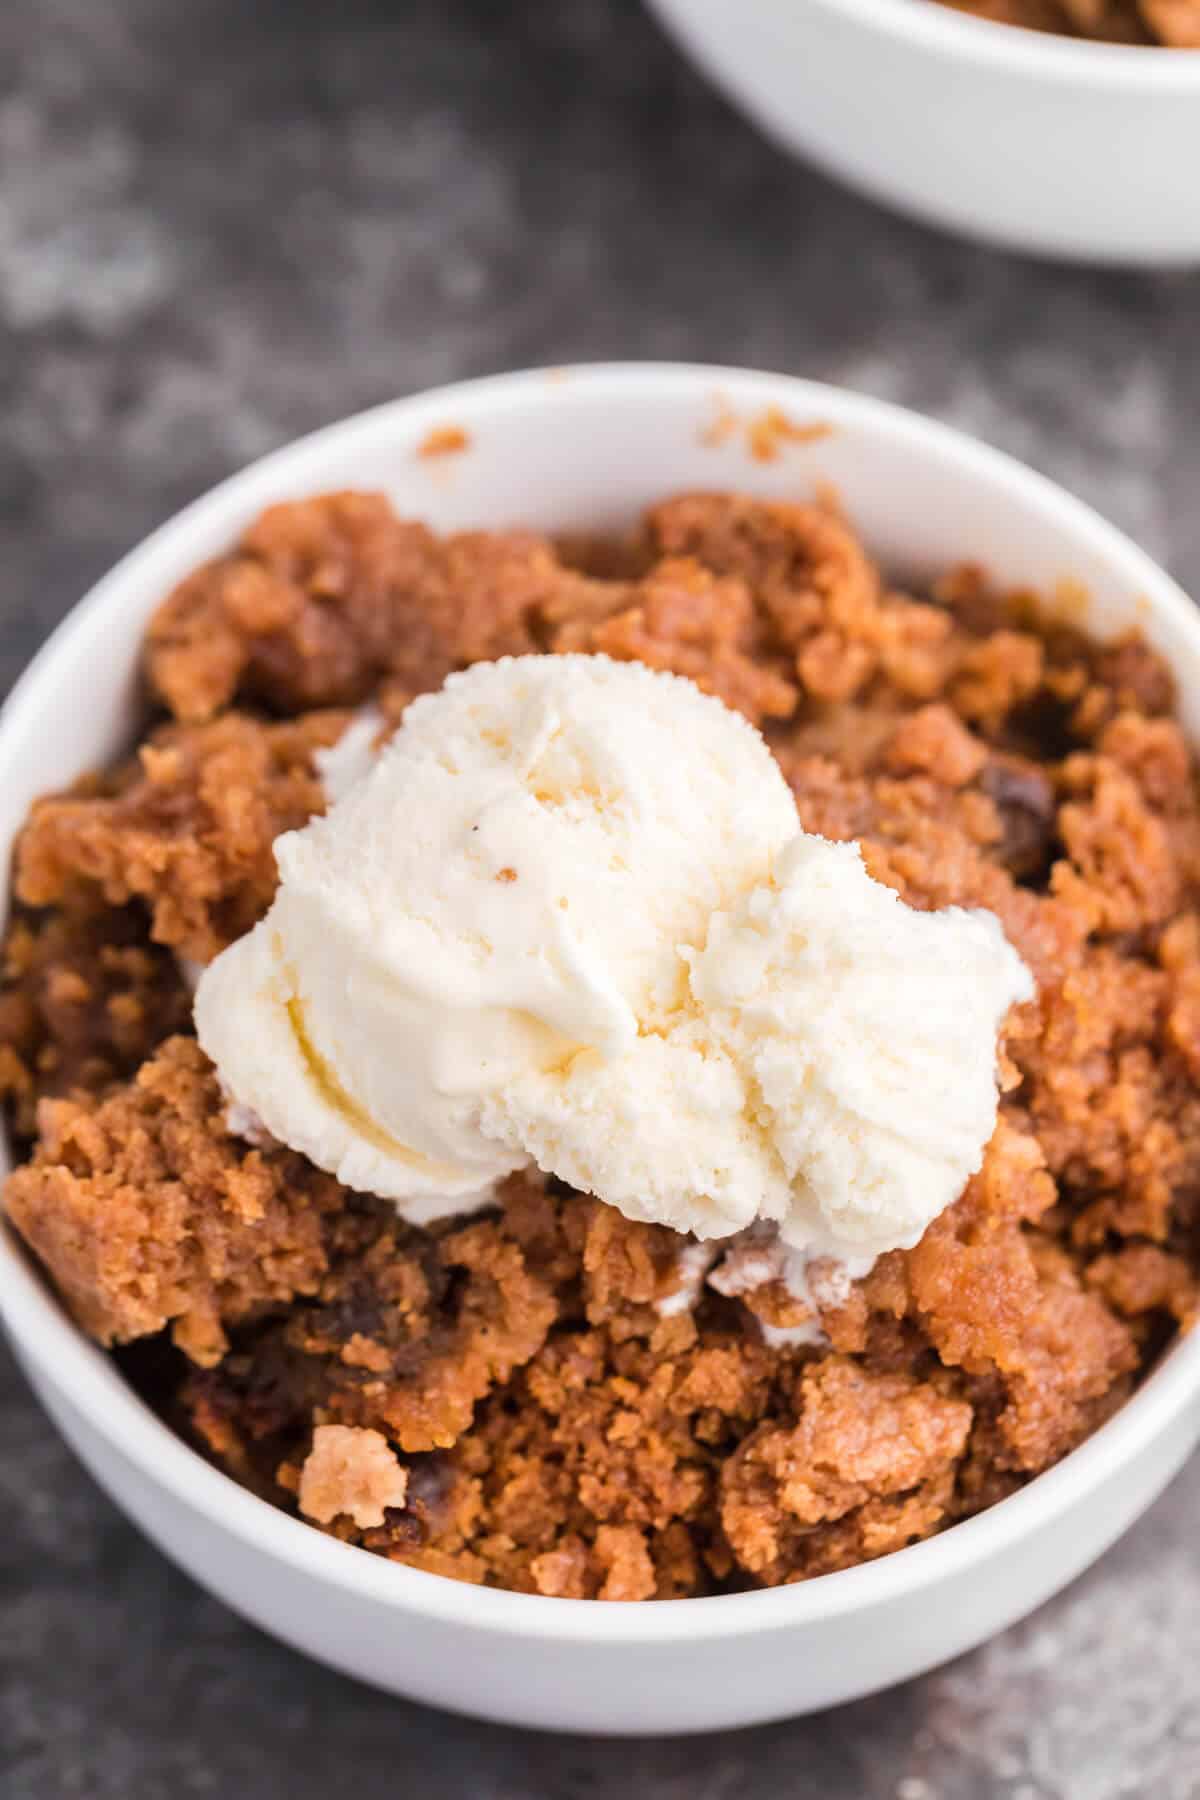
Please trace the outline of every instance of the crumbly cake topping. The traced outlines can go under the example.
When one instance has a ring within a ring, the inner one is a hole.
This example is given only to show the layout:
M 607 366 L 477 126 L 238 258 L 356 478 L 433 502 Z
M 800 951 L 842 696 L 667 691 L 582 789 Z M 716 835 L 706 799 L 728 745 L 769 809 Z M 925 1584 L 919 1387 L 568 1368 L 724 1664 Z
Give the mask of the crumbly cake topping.
M 1174 716 L 1170 672 L 1138 637 L 1101 647 L 964 569 L 919 598 L 891 591 L 843 520 L 823 509 L 720 495 L 682 495 L 656 506 L 629 541 L 558 544 L 523 532 L 436 538 L 371 495 L 334 495 L 275 508 L 165 602 L 147 638 L 148 683 L 168 712 L 132 762 L 37 805 L 22 842 L 0 1004 L 0 1087 L 32 1154 L 9 1181 L 5 1205 L 85 1328 L 106 1344 L 164 1336 L 154 1388 L 181 1427 L 240 1482 L 365 1550 L 460 1579 L 568 1597 L 646 1600 L 793 1581 L 883 1554 L 995 1502 L 1067 1453 L 1119 1405 L 1172 1332 L 1195 1316 L 1200 1241 L 1200 823 L 1195 764 Z M 219 1084 L 188 1032 L 188 995 L 177 957 L 205 960 L 263 915 L 275 890 L 272 839 L 325 805 L 317 759 L 367 701 L 394 723 L 409 698 L 474 660 L 534 650 L 604 651 L 688 676 L 762 725 L 808 830 L 863 843 L 868 869 L 916 907 L 988 907 L 1039 982 L 1003 1044 L 1001 1117 L 980 1172 L 913 1250 L 884 1255 L 860 1281 L 813 1283 L 817 1330 L 769 1344 L 804 1319 L 778 1281 L 723 1294 L 680 1268 L 688 1242 L 556 1185 L 514 1176 L 485 1215 L 420 1231 L 281 1148 L 234 1138 Z
M 1200 0 L 943 0 L 944 4 L 990 22 L 1120 44 L 1155 45 L 1178 49 L 1200 48 Z

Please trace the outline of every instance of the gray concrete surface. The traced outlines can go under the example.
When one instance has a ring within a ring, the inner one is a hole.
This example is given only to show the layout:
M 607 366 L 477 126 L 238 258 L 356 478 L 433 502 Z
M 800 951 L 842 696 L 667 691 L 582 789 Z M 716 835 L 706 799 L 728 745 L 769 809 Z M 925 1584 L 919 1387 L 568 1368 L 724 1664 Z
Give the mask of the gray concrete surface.
M 3 0 L 0 30 L 0 688 L 94 577 L 148 529 L 236 465 L 305 429 L 380 399 L 470 372 L 617 355 L 722 359 L 803 372 L 917 405 L 1016 452 L 1104 509 L 1200 593 L 1200 278 L 1059 271 L 967 247 L 888 216 L 772 151 L 690 73 L 630 0 L 310 0 Z M 201 1593 L 136 1536 L 72 1462 L 6 1359 L 0 1367 L 0 1792 L 9 1800 L 176 1800 L 189 1795 L 315 1800 L 322 1795 L 674 1800 L 1104 1800 L 1200 1796 L 1200 1467 L 1194 1467 L 1103 1564 L 1024 1626 L 925 1681 L 817 1719 L 701 1741 L 649 1744 L 551 1739 L 461 1721 L 359 1689 L 265 1640 Z

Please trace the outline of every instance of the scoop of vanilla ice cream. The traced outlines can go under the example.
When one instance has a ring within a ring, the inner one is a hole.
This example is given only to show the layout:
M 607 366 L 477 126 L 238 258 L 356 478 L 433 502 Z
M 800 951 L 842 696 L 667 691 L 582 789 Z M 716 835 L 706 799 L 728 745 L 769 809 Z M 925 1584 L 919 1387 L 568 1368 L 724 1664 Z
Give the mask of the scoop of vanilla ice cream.
M 598 657 L 525 657 L 474 667 L 410 707 L 399 732 L 326 817 L 276 843 L 282 885 L 268 917 L 206 970 L 196 997 L 197 1029 L 229 1092 L 271 1132 L 353 1186 L 393 1199 L 415 1221 L 476 1205 L 490 1183 L 532 1162 L 638 1218 L 714 1239 L 771 1220 L 787 1246 L 855 1261 L 915 1241 L 978 1167 L 996 1117 L 996 1037 L 1008 1006 L 1031 995 L 1032 979 L 989 913 L 918 913 L 866 873 L 858 848 L 803 834 L 789 790 L 760 735 L 686 680 Z
M 732 911 L 714 917 L 702 952 L 686 951 L 692 995 L 712 1035 L 716 1054 L 737 1068 L 746 1087 L 747 1106 L 774 1155 L 788 1193 L 782 1210 L 762 1209 L 779 1221 L 781 1241 L 813 1253 L 855 1257 L 911 1245 L 978 1168 L 996 1121 L 996 1034 L 1010 1005 L 1033 997 L 1033 980 L 992 913 L 954 908 L 932 912 L 916 911 L 866 873 L 859 846 L 799 834 L 780 853 L 772 879 L 747 891 Z
M 622 1067 L 642 1034 L 663 1032 L 687 1002 L 688 968 L 681 951 L 703 946 L 710 918 L 768 873 L 773 856 L 797 827 L 792 797 L 759 734 L 688 681 L 601 657 L 527 657 L 474 667 L 408 708 L 401 730 L 326 816 L 276 842 L 281 884 L 268 918 L 208 967 L 195 997 L 198 1033 L 230 1093 L 273 1133 L 349 1184 L 396 1200 L 410 1216 L 429 1216 L 530 1161 L 531 1151 L 509 1131 L 489 1132 L 482 1118 L 489 1098 L 533 1075 L 553 1094 L 575 1066 Z M 580 1133 L 617 1127 L 586 1103 L 578 1117 Z M 658 1133 L 675 1137 L 670 1119 L 659 1116 Z

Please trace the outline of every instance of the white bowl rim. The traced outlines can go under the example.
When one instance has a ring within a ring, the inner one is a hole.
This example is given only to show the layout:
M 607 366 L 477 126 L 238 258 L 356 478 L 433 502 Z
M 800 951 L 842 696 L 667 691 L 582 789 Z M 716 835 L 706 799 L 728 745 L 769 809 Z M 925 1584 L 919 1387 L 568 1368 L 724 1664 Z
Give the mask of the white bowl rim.
M 1051 81 L 1072 76 L 1082 85 L 1144 90 L 1148 93 L 1200 90 L 1200 50 L 1124 44 L 1072 38 L 971 16 L 940 4 L 940 0 L 819 0 L 828 9 L 850 15 L 862 24 L 894 38 L 911 41 L 936 52 L 973 61 L 1033 80 Z
M 388 1562 L 336 1540 L 258 1499 L 204 1459 L 142 1403 L 105 1355 L 68 1318 L 6 1224 L 0 1223 L 0 1316 L 25 1362 L 144 1476 L 254 1550 L 288 1564 L 299 1574 L 408 1614 L 490 1634 L 580 1642 L 665 1643 L 695 1637 L 746 1637 L 849 1614 L 941 1583 L 975 1564 L 982 1564 L 1085 1499 L 1107 1474 L 1140 1454 L 1190 1404 L 1200 1403 L 1200 1329 L 1177 1339 L 1133 1396 L 1082 1445 L 1016 1493 L 943 1533 L 866 1564 L 787 1587 L 648 1604 L 562 1599 L 481 1588 Z M 1128 586 L 1200 643 L 1200 615 L 1165 571 L 1093 509 L 1013 458 L 906 408 L 797 377 L 717 365 L 619 361 L 520 371 L 452 384 L 379 405 L 290 442 L 231 476 L 174 515 L 115 565 L 68 614 L 21 675 L 0 714 L 0 778 L 8 737 L 24 718 L 40 718 L 55 686 L 54 666 L 69 640 L 122 594 L 124 586 L 167 543 L 278 481 L 325 463 L 333 450 L 433 415 L 480 416 L 547 402 L 566 380 L 618 395 L 656 389 L 708 398 L 724 382 L 818 416 L 940 450 L 1008 489 L 1015 501 L 1050 509 L 1121 569 Z

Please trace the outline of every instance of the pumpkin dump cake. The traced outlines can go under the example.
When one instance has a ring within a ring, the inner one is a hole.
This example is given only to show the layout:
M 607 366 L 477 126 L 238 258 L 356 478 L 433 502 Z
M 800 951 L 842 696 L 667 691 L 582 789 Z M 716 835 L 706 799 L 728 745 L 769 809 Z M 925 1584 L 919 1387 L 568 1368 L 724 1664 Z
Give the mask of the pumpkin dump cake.
M 958 10 L 989 21 L 1106 42 L 1139 45 L 1157 45 L 1173 48 L 1200 48 L 1200 0 L 941 0 Z
M 79 1320 L 178 1429 L 237 1480 L 317 1527 L 393 1560 L 460 1579 L 550 1595 L 649 1600 L 795 1581 L 881 1555 L 995 1503 L 1061 1457 L 1108 1417 L 1195 1304 L 1200 1245 L 1200 805 L 1166 667 L 1136 636 L 1101 646 L 964 567 L 918 598 L 893 590 L 833 511 L 712 494 L 668 498 L 621 543 L 478 532 L 440 539 L 369 494 L 339 494 L 271 508 L 228 555 L 185 580 L 150 623 L 144 661 L 153 720 L 134 758 L 35 805 L 18 847 L 0 1014 L 0 1079 L 20 1153 L 6 1208 Z

